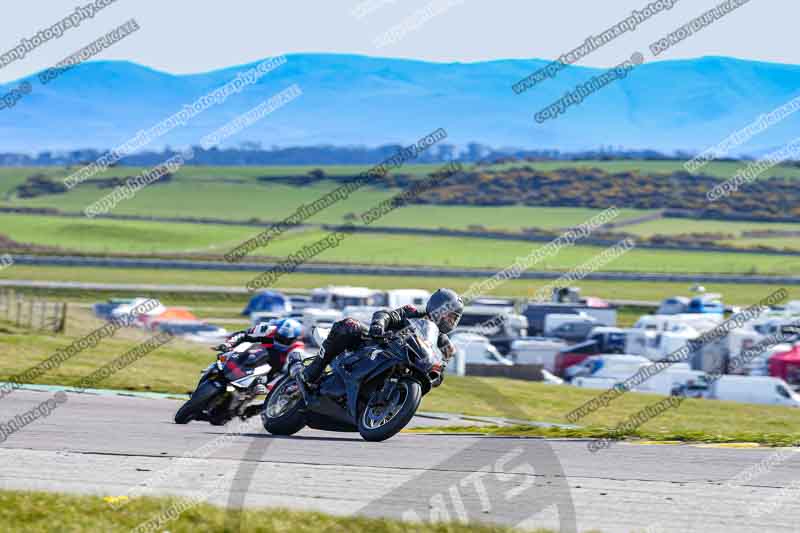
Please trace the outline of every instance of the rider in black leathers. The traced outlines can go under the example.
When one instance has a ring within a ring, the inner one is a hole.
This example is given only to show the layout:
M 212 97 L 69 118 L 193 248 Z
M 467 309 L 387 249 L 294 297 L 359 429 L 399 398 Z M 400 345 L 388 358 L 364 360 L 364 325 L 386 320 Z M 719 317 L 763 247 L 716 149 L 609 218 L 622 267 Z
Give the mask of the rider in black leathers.
M 312 386 L 318 382 L 325 368 L 341 353 L 357 349 L 368 338 L 381 339 L 389 332 L 395 332 L 407 327 L 409 319 L 426 318 L 437 324 L 440 332 L 438 346 L 445 358 L 450 360 L 455 350 L 447 334 L 457 326 L 463 312 L 463 301 L 454 291 L 447 289 L 439 289 L 430 298 L 424 311 L 412 305 L 407 305 L 391 311 L 379 311 L 374 314 L 369 327 L 354 318 L 347 318 L 335 323 L 320 349 L 318 356 L 303 371 L 301 379 Z

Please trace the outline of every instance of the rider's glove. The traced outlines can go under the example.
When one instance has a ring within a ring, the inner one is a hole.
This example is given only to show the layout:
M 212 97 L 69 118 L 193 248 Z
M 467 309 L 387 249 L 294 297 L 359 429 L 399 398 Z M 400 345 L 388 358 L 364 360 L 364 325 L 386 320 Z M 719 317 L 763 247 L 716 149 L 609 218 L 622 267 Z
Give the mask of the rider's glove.
M 456 348 L 448 338 L 447 341 L 443 342 L 440 346 L 440 350 L 445 359 L 446 362 L 448 362 L 452 359 L 456 352 Z
M 231 351 L 232 347 L 227 343 L 223 343 L 217 346 L 213 347 L 212 346 L 212 350 L 223 352 Z
M 375 339 L 383 339 L 385 336 L 385 332 L 383 326 L 379 324 L 371 324 L 369 331 L 369 336 Z

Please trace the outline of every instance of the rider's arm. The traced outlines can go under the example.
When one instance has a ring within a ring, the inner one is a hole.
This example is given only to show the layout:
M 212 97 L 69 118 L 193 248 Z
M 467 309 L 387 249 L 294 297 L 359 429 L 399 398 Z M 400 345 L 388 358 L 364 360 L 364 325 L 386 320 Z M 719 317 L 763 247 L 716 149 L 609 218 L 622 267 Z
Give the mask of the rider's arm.
M 451 359 L 455 353 L 455 347 L 447 335 L 441 332 L 438 339 L 438 346 L 447 361 Z
M 412 305 L 408 305 L 389 311 L 378 311 L 373 314 L 372 321 L 370 327 L 370 336 L 381 336 L 387 331 L 395 331 L 401 329 L 405 324 L 405 319 L 417 318 L 421 318 L 425 316 L 425 312 Z
M 261 323 L 248 329 L 237 332 L 230 336 L 222 346 L 226 346 L 229 350 L 243 342 L 261 342 L 266 339 L 272 327 L 267 323 Z

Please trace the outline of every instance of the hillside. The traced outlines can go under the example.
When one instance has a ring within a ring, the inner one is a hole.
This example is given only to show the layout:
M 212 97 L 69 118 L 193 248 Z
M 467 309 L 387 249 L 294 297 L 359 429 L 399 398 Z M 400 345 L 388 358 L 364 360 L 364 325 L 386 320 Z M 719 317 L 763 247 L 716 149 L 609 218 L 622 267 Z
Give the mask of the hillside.
M 702 150 L 793 97 L 800 82 L 800 67 L 712 57 L 693 60 L 656 62 L 639 67 L 625 79 L 611 84 L 556 120 L 536 125 L 532 115 L 600 71 L 582 67 L 567 67 L 558 77 L 517 96 L 510 85 L 546 63 L 536 60 L 512 60 L 471 63 L 440 63 L 334 54 L 288 54 L 288 62 L 221 106 L 215 106 L 155 142 L 150 148 L 187 145 L 295 82 L 304 90 L 302 96 L 230 140 L 234 144 L 248 140 L 279 146 L 325 144 L 374 146 L 392 142 L 410 143 L 439 126 L 449 131 L 448 143 L 463 144 L 474 141 L 497 146 L 550 147 L 571 151 L 611 144 L 637 148 Z M 102 61 L 85 63 L 44 87 L 33 75 L 29 77 L 34 90 L 13 108 L 0 113 L 0 151 L 25 151 L 113 147 L 180 110 L 182 106 L 227 82 L 251 64 L 200 74 L 176 76 L 128 62 Z M 745 147 L 748 153 L 760 153 L 789 141 L 800 123 L 796 115 L 752 139 Z M 17 86 L 17 82 L 2 86 L 3 93 Z

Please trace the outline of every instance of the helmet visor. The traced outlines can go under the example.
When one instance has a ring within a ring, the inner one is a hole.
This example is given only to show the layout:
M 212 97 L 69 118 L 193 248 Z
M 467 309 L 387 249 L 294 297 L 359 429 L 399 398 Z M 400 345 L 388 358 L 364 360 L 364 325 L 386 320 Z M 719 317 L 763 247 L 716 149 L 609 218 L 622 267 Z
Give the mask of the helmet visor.
M 441 332 L 445 333 L 449 333 L 457 326 L 459 322 L 461 317 L 461 313 L 454 311 L 445 313 L 438 321 L 438 326 Z
M 287 337 L 282 335 L 276 334 L 274 338 L 274 342 L 275 344 L 280 346 L 285 347 L 289 346 L 295 339 Z

